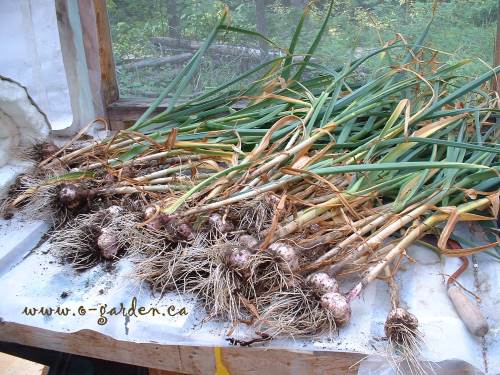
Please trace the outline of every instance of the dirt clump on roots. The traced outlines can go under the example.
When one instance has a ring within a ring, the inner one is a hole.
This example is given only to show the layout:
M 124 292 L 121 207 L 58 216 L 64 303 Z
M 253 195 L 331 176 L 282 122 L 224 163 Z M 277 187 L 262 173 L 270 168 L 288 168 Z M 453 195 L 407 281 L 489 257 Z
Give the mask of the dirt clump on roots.
M 128 212 L 120 206 L 111 206 L 105 209 L 91 213 L 78 215 L 73 219 L 67 222 L 63 228 L 53 230 L 49 239 L 50 249 L 62 262 L 67 263 L 77 270 L 82 271 L 91 268 L 100 263 L 112 264 L 123 256 L 127 248 L 131 225 L 140 221 L 140 214 L 136 212 Z
M 191 244 L 180 244 L 173 250 L 165 249 L 152 256 L 137 262 L 136 273 L 140 278 L 150 283 L 153 288 L 163 294 L 168 291 L 175 290 L 182 294 L 189 293 L 196 295 L 208 314 L 208 319 L 213 318 L 227 319 L 232 322 L 236 322 L 249 319 L 249 315 L 244 306 L 243 299 L 248 300 L 255 297 L 255 292 L 250 281 L 251 273 L 252 254 L 246 250 L 241 248 L 238 243 L 220 241 L 207 243 L 206 237 L 197 239 Z
M 257 300 L 260 317 L 255 325 L 257 330 L 272 337 L 283 336 L 301 337 L 302 336 L 315 336 L 327 333 L 331 334 L 336 331 L 336 325 L 334 317 L 329 310 L 322 307 L 321 302 L 316 293 L 311 288 L 304 284 L 303 280 L 296 279 L 289 288 L 267 294 L 261 297 Z
M 397 307 L 390 311 L 385 323 L 384 330 L 389 342 L 389 347 L 390 355 L 393 356 L 393 363 L 397 368 L 399 362 L 403 361 L 418 373 L 425 373 L 419 360 L 419 356 L 423 342 L 422 334 L 418 328 L 418 319 L 412 314 L 403 308 Z

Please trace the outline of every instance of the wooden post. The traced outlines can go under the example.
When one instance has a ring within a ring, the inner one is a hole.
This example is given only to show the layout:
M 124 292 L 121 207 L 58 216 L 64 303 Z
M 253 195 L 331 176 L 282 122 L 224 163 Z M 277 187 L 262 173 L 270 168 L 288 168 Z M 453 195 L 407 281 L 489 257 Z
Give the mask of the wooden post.
M 499 4 L 497 10 L 497 29 L 495 41 L 494 60 L 494 67 L 496 67 L 500 65 L 500 0 L 499 0 Z M 500 94 L 500 85 L 499 81 L 500 77 L 500 74 L 498 74 L 493 77 L 493 87 L 499 96 Z
M 105 0 L 93 0 L 94 5 L 99 47 L 99 55 L 101 71 L 102 87 L 102 92 L 105 104 L 108 105 L 117 100 L 119 96 L 117 80 L 116 81 L 115 65 L 112 48 L 112 43 L 108 17 Z
M 119 99 L 119 93 L 115 70 L 115 65 L 113 55 L 111 37 L 105 0 L 88 0 L 78 2 L 78 6 L 82 32 L 89 83 L 91 88 L 93 105 L 94 104 L 96 115 L 108 118 L 107 107 Z

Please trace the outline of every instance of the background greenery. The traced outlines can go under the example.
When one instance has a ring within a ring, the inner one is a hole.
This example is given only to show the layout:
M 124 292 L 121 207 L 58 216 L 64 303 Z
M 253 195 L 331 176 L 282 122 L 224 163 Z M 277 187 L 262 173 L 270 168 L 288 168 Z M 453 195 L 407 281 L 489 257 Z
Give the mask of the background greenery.
M 123 65 L 140 60 L 186 52 L 180 49 L 165 50 L 151 44 L 151 37 L 167 36 L 192 40 L 202 41 L 216 21 L 225 4 L 231 9 L 231 25 L 256 30 L 258 17 L 262 20 L 260 30 L 282 47 L 287 47 L 306 0 L 229 0 L 225 1 L 193 0 L 107 0 L 117 72 L 121 96 L 156 96 L 180 69 L 178 64 L 166 64 L 161 66 L 131 69 L 123 69 Z M 395 38 L 396 33 L 401 33 L 409 42 L 419 35 L 431 17 L 433 0 L 336 0 L 334 11 L 327 30 L 317 51 L 321 62 L 335 68 L 352 55 L 359 56 L 384 42 Z M 466 73 L 472 76 L 484 71 L 492 64 L 498 5 L 498 0 L 450 0 L 439 2 L 434 22 L 428 40 L 432 47 L 450 53 L 445 57 L 451 61 L 471 57 L 475 61 L 464 68 Z M 239 56 L 217 56 L 213 54 L 206 57 L 190 87 L 191 92 L 199 92 L 225 81 L 259 62 Z M 299 52 L 307 50 L 325 14 L 329 1 L 323 0 L 312 2 L 301 40 Z M 234 34 L 228 34 L 219 42 L 260 48 L 258 41 Z M 262 7 L 256 11 L 256 5 L 259 1 Z

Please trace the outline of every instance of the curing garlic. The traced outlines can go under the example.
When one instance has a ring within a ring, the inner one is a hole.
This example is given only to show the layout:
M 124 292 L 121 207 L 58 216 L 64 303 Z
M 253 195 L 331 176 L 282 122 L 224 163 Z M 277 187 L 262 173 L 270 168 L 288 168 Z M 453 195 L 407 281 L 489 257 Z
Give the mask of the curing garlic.
M 321 297 L 323 295 L 327 293 L 333 292 L 338 293 L 339 291 L 339 287 L 337 281 L 326 273 L 322 272 L 318 272 L 312 274 L 307 277 L 306 281 L 316 294 Z
M 116 257 L 117 253 L 118 253 L 119 249 L 118 241 L 116 235 L 110 229 L 104 228 L 99 236 L 97 240 L 97 245 L 100 251 L 102 256 L 106 259 L 110 260 Z
M 299 257 L 295 249 L 291 246 L 281 242 L 275 242 L 269 246 L 268 251 L 275 256 L 284 262 L 288 266 L 291 271 L 297 270 L 299 267 Z
M 351 315 L 351 309 L 349 304 L 346 298 L 342 294 L 335 292 L 331 292 L 323 295 L 320 300 L 322 307 L 326 309 L 333 315 L 335 322 L 339 327 L 347 324 L 350 319 Z
M 241 235 L 238 239 L 238 242 L 248 250 L 254 252 L 257 250 L 258 242 L 258 240 L 254 237 L 250 235 L 244 234 L 245 235 Z

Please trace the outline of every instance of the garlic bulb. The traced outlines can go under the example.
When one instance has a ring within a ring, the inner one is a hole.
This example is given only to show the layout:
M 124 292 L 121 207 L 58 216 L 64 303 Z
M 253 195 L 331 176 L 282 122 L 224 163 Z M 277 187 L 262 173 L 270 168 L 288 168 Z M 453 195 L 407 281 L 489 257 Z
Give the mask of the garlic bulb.
M 245 249 L 241 249 L 233 248 L 226 256 L 226 261 L 228 266 L 232 269 L 239 271 L 246 277 L 250 276 L 251 268 L 251 261 L 252 253 Z
M 194 239 L 194 233 L 192 228 L 190 224 L 186 223 L 181 223 L 180 225 L 175 228 L 176 229 L 176 233 L 182 238 L 187 240 L 191 240 Z
M 292 246 L 285 244 L 281 242 L 275 242 L 269 246 L 268 251 L 272 254 L 279 258 L 285 263 L 286 263 L 290 270 L 293 271 L 297 270 L 299 267 L 299 258 L 296 251 Z
M 115 258 L 119 250 L 118 241 L 116 235 L 112 231 L 107 228 L 103 228 L 97 240 L 97 245 L 103 257 L 104 258 L 109 260 Z
M 156 207 L 153 206 L 149 206 L 145 208 L 143 214 L 145 220 L 149 220 L 150 219 L 155 215 L 157 211 Z
M 320 300 L 322 307 L 326 309 L 333 315 L 335 322 L 339 327 L 344 325 L 350 320 L 351 314 L 351 309 L 349 304 L 346 298 L 342 294 L 335 292 L 330 292 L 323 295 Z
M 241 245 L 247 249 L 252 252 L 256 252 L 258 244 L 258 240 L 254 237 L 250 235 L 245 234 L 240 236 L 238 240 Z
M 312 274 L 307 277 L 306 281 L 316 294 L 321 297 L 321 296 L 327 293 L 334 292 L 339 293 L 339 287 L 337 282 L 335 278 L 331 277 L 326 273 L 322 272 L 317 272 Z
M 395 338 L 397 339 L 403 330 L 416 331 L 418 328 L 418 320 L 415 315 L 412 314 L 405 309 L 399 307 L 392 310 L 388 315 L 384 328 L 386 336 L 389 337 Z
M 62 186 L 59 192 L 59 200 L 70 209 L 75 208 L 79 206 L 81 202 L 81 187 L 74 184 L 66 184 Z
M 223 218 L 220 214 L 216 213 L 212 213 L 209 217 L 209 223 L 213 226 L 217 228 L 221 233 L 225 233 L 233 231 L 235 228 L 233 224 L 229 221 Z

